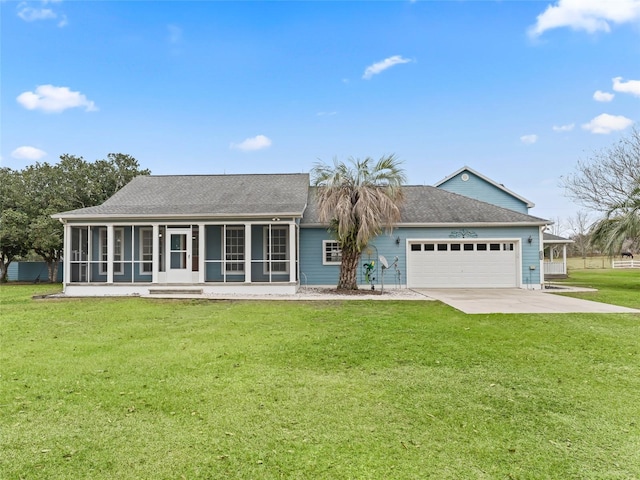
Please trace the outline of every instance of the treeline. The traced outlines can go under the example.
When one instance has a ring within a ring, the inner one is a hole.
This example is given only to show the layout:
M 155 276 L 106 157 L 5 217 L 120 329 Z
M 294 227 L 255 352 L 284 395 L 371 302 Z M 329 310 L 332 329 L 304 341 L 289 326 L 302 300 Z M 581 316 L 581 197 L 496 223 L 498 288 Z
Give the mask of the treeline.
M 59 221 L 51 218 L 52 214 L 101 204 L 136 176 L 150 174 L 149 170 L 141 169 L 136 159 L 128 154 L 112 153 L 105 159 L 88 162 L 81 157 L 66 154 L 61 156 L 59 162 L 53 165 L 38 162 L 19 171 L 4 167 L 0 169 L 0 282 L 7 282 L 7 270 L 10 263 L 30 254 L 36 254 L 48 264 L 48 279 L 53 282 L 57 277 L 57 269 L 63 253 L 63 226 Z

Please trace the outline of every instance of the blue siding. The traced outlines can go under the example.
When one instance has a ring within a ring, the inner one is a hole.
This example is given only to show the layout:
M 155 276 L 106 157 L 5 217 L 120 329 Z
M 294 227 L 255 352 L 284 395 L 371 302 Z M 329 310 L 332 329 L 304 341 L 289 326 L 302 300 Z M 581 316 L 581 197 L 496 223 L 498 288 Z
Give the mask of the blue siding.
M 471 172 L 465 170 L 437 187 L 444 190 L 462 195 L 522 213 L 528 214 L 528 208 L 526 203 L 521 200 L 489 183 Z M 462 181 L 461 176 L 466 173 L 470 178 L 466 181 Z
M 381 283 L 381 272 L 378 260 L 379 255 L 384 256 L 390 264 L 398 257 L 398 269 L 400 273 L 400 283 L 406 285 L 406 244 L 408 239 L 450 239 L 462 229 L 474 232 L 479 239 L 499 238 L 520 239 L 522 248 L 521 262 L 522 286 L 541 284 L 539 252 L 541 250 L 538 227 L 506 227 L 472 228 L 462 226 L 458 228 L 395 228 L 392 235 L 382 234 L 372 241 L 369 249 L 363 252 L 360 270 L 358 274 L 359 283 L 364 284 L 364 272 L 362 265 L 372 260 L 376 260 L 376 285 Z M 332 238 L 324 228 L 302 228 L 300 232 L 300 257 L 301 285 L 336 285 L 338 281 L 339 265 L 322 265 L 322 241 Z M 396 280 L 396 269 L 390 269 L 385 272 L 384 283 L 391 286 Z M 530 235 L 533 243 L 527 243 Z M 397 237 L 401 241 L 396 244 Z M 529 269 L 534 266 L 534 270 Z
M 46 262 L 14 262 L 9 265 L 7 281 L 33 282 L 37 280 L 44 282 L 48 281 L 48 270 Z M 60 262 L 58 269 L 58 275 L 57 282 L 62 282 L 63 278 L 63 264 Z

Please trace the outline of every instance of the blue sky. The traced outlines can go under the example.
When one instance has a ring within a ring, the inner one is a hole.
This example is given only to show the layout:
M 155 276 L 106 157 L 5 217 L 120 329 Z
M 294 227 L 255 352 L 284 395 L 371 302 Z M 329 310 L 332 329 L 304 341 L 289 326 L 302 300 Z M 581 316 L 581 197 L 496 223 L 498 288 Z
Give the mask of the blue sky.
M 470 1 L 305 2 L 121 1 L 50 1 L 20 2 L 1 0 L 1 163 L 17 170 L 37 161 L 55 163 L 65 152 L 93 161 L 114 152 L 128 153 L 156 174 L 308 172 L 316 161 L 396 154 L 403 162 L 410 184 L 434 184 L 465 164 L 537 204 L 531 213 L 549 219 L 570 218 L 580 208 L 564 196 L 559 179 L 595 151 L 613 145 L 640 121 L 640 0 Z

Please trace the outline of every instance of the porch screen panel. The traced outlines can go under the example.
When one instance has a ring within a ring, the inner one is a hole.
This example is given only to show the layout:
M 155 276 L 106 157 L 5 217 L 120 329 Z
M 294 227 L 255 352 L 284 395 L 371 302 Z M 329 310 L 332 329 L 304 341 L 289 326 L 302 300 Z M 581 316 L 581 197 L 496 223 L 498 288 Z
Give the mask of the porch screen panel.
M 273 273 L 284 273 L 288 272 L 288 227 L 272 227 L 271 232 L 271 240 L 268 247 L 269 251 L 270 269 Z
M 70 268 L 71 270 L 70 281 L 75 283 L 86 282 L 88 281 L 88 276 L 89 258 L 88 254 L 89 250 L 89 227 L 71 227 L 71 237 Z
M 204 229 L 205 241 L 205 251 L 200 253 L 205 255 L 205 282 L 220 282 L 224 281 L 222 268 L 223 258 L 223 240 L 222 235 L 223 227 L 220 225 L 206 225 Z
M 243 226 L 230 226 L 225 229 L 225 271 L 228 275 L 239 274 L 244 274 L 245 244 L 245 232 Z
M 149 226 L 134 227 L 134 237 L 133 246 L 134 260 L 133 265 L 134 277 L 134 281 L 141 282 L 149 282 L 152 280 L 153 262 L 153 227 Z
M 127 226 L 125 227 L 114 227 L 113 247 L 114 259 L 113 269 L 114 273 L 114 283 L 133 282 L 133 253 L 134 249 L 133 242 L 133 226 Z

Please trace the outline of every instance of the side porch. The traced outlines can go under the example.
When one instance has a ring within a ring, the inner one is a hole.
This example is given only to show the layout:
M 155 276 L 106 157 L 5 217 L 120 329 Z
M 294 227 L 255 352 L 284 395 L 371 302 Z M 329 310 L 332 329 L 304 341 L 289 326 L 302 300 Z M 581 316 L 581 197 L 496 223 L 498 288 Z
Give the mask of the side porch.
M 296 218 L 284 219 L 275 218 L 268 220 L 176 222 L 164 221 L 65 223 L 64 294 L 71 296 L 147 295 L 164 291 L 197 291 L 201 294 L 291 294 L 297 292 L 299 273 L 299 227 Z

